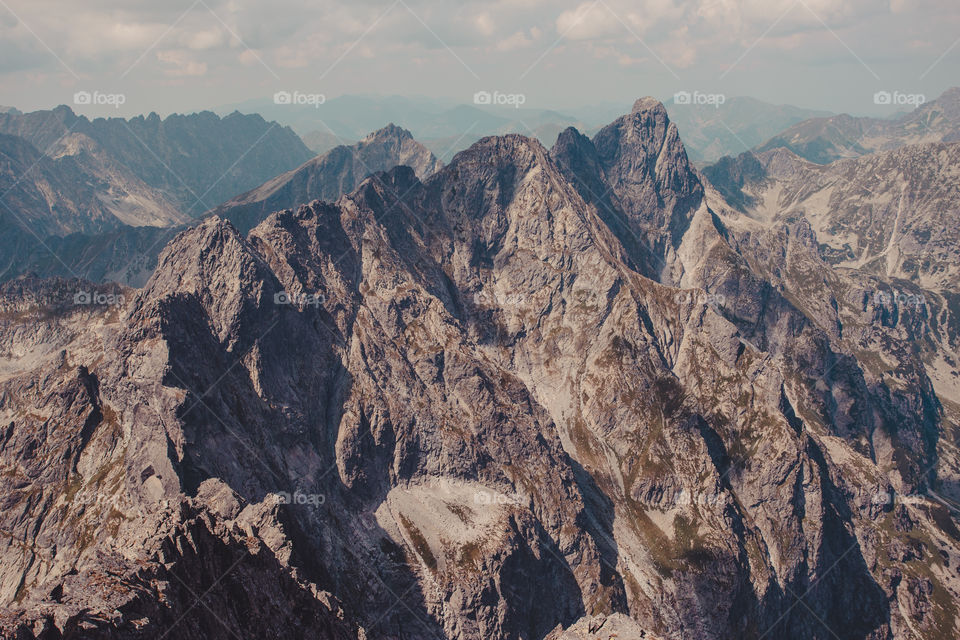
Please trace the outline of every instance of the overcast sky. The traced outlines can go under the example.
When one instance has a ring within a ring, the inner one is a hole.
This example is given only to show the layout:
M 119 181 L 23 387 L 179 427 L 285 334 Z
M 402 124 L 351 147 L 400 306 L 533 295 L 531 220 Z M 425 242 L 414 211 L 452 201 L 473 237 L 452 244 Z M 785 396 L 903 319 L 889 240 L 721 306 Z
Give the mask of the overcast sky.
M 665 99 L 678 91 L 747 95 L 774 102 L 857 113 L 876 113 L 872 95 L 881 90 L 934 97 L 948 87 L 960 84 L 960 7 L 957 0 L 591 0 L 587 1 L 497 0 L 426 2 L 418 0 L 274 0 L 258 3 L 246 0 L 0 0 L 0 104 L 31 110 L 72 102 L 77 91 L 124 95 L 122 107 L 74 107 L 92 115 L 187 112 L 293 90 L 330 97 L 355 93 L 421 95 L 471 102 L 477 90 L 524 94 L 527 107 L 557 108 L 627 101 L 646 94 Z

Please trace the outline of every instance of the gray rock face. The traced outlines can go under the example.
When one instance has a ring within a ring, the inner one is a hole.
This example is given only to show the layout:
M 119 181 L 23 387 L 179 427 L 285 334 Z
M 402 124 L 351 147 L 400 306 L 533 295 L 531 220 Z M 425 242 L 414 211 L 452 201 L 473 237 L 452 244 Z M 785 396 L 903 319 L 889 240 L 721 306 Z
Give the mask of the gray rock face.
M 747 177 L 739 175 L 739 186 L 730 185 L 728 191 L 736 201 L 735 189 L 741 189 L 745 213 L 759 221 L 773 221 L 804 217 L 811 225 L 826 260 L 838 268 L 854 269 L 886 278 L 909 280 L 923 287 L 935 289 L 950 288 L 960 276 L 957 265 L 960 237 L 956 224 L 960 202 L 960 143 L 931 143 L 909 146 L 822 166 L 808 162 L 786 150 L 771 151 L 759 155 L 745 154 L 726 168 L 716 167 L 706 170 L 721 186 L 740 170 L 738 166 L 749 166 Z
M 16 280 L 0 291 L 0 460 L 7 483 L 0 487 L 0 626 L 23 637 L 157 638 L 173 627 L 177 637 L 528 638 L 939 638 L 956 634 L 960 535 L 937 482 L 958 469 L 945 451 L 956 424 L 913 347 L 930 319 L 867 303 L 848 330 L 853 307 L 825 296 L 837 286 L 809 223 L 764 227 L 730 206 L 694 172 L 662 106 L 647 98 L 591 141 L 569 130 L 551 151 L 520 135 L 484 138 L 424 182 L 407 166 L 374 175 L 334 203 L 317 202 L 271 215 L 244 237 L 231 223 L 213 217 L 170 241 L 142 290 L 97 291 L 90 304 L 71 304 L 79 282 Z M 875 365 L 895 356 L 896 371 L 887 376 Z
M 544 640 L 593 640 L 597 639 L 640 640 L 658 640 L 654 636 L 647 634 L 635 621 L 623 614 L 617 613 L 608 616 L 602 615 L 583 619 L 566 630 L 557 630 L 548 635 Z
M 670 122 L 664 106 L 650 97 L 636 101 L 631 112 L 604 128 L 590 141 L 571 128 L 562 133 L 550 154 L 563 174 L 577 189 L 582 198 L 596 207 L 605 223 L 616 235 L 642 273 L 656 279 L 678 284 L 683 268 L 677 262 L 676 250 L 703 198 L 703 190 L 690 165 L 675 125 Z
M 950 425 L 958 422 L 956 399 L 960 394 L 960 374 L 957 370 L 958 333 L 955 265 L 960 259 L 956 234 L 960 195 L 955 187 L 960 145 L 935 143 L 910 146 L 821 166 L 806 161 L 784 149 L 722 161 L 704 172 L 743 216 L 730 216 L 729 236 L 759 274 L 792 297 L 817 324 L 861 353 L 873 352 L 881 358 L 863 361 L 867 379 L 887 380 L 892 387 L 923 390 Z M 938 465 L 935 487 L 955 500 L 960 494 L 952 462 Z M 929 445 L 940 460 L 954 460 L 950 429 Z
M 312 159 L 295 169 L 275 177 L 258 187 L 229 200 L 215 209 L 213 214 L 230 221 L 242 231 L 247 232 L 274 211 L 292 208 L 317 200 L 333 201 L 343 194 L 352 192 L 367 176 L 402 165 L 411 167 L 420 179 L 425 179 L 440 169 L 442 165 L 431 152 L 416 141 L 408 131 L 390 124 L 351 146 L 340 145 L 329 151 Z
M 123 167 L 115 164 L 90 140 L 81 134 L 70 135 L 44 156 L 23 138 L 0 134 L 0 193 L 4 194 L 3 206 L 0 210 L 6 221 L 4 232 L 14 227 L 43 236 L 64 236 L 71 233 L 109 231 L 125 226 L 139 227 L 144 226 L 161 227 L 185 223 L 189 218 L 181 213 L 159 192 L 149 187 Z

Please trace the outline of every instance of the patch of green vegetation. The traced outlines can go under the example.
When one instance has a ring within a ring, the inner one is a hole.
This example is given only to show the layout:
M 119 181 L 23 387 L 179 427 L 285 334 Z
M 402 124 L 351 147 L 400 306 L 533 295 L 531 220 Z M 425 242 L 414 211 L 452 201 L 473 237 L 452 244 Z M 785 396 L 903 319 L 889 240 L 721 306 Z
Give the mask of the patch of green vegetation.
M 677 514 L 674 519 L 675 548 L 678 556 L 696 568 L 702 569 L 713 560 L 713 555 L 698 532 L 698 526 L 683 515 Z
M 579 460 L 594 468 L 602 466 L 603 457 L 594 442 L 594 438 L 581 414 L 579 409 L 571 421 L 570 428 L 570 437 L 576 449 Z
M 650 555 L 655 569 L 662 578 L 671 578 L 674 571 L 680 569 L 680 565 L 672 552 L 673 544 L 667 537 L 647 515 L 641 505 L 629 498 L 626 502 L 630 512 L 628 521 L 631 528 L 644 545 Z
M 22 602 L 24 598 L 30 589 L 30 585 L 24 580 L 22 580 L 15 593 L 13 601 L 18 604 Z
M 71 502 L 82 487 L 84 483 L 80 474 L 73 474 L 68 481 L 63 491 L 64 498 L 67 503 Z

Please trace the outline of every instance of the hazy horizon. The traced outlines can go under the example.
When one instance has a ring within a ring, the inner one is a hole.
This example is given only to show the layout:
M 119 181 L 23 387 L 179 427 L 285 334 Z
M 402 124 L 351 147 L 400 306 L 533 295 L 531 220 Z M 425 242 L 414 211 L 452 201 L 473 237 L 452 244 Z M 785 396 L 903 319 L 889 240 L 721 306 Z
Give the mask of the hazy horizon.
M 263 8 L 251 3 L 187 1 L 160 6 L 103 0 L 63 12 L 53 0 L 0 0 L 1 104 L 29 112 L 65 104 L 88 116 L 188 113 L 268 98 L 280 91 L 332 99 L 348 95 L 409 96 L 468 105 L 478 91 L 522 97 L 526 108 L 564 111 L 593 105 L 628 104 L 646 94 L 665 101 L 681 90 L 704 95 L 745 96 L 771 103 L 857 115 L 886 115 L 910 108 L 912 104 L 876 104 L 876 92 L 931 99 L 957 83 L 950 71 L 960 55 L 957 36 L 960 19 L 950 1 L 856 0 L 838 4 L 824 0 L 730 3 L 713 0 L 690 1 L 646 0 L 640 4 L 607 0 L 550 4 L 539 0 L 474 2 L 438 6 L 410 1 L 311 4 L 289 0 Z M 101 104 L 77 104 L 74 95 L 83 92 L 100 97 Z

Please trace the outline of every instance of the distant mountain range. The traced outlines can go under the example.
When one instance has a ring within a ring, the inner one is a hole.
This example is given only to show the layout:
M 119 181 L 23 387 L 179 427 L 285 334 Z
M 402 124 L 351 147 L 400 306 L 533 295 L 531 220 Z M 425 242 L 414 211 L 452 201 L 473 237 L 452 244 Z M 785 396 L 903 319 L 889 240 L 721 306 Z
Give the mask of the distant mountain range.
M 788 105 L 776 105 L 745 97 L 730 97 L 717 106 L 697 104 L 678 104 L 671 100 L 665 104 L 683 139 L 691 159 L 696 163 L 711 162 L 728 155 L 736 155 L 763 143 L 790 126 L 809 119 L 830 116 L 829 112 L 800 108 Z
M 438 100 L 409 98 L 397 96 L 377 97 L 347 95 L 331 99 L 317 106 L 279 105 L 267 100 L 254 100 L 224 108 L 258 113 L 289 126 L 302 135 L 307 144 L 318 153 L 357 139 L 392 122 L 410 131 L 415 138 L 431 150 L 445 163 L 456 153 L 484 136 L 511 133 L 544 138 L 549 144 L 563 128 L 573 125 L 591 127 L 576 118 L 553 111 L 531 108 L 496 108 Z
M 960 229 L 954 225 L 960 206 L 960 142 L 956 143 L 924 143 L 820 165 L 802 158 L 782 147 L 757 154 L 749 152 L 705 168 L 704 175 L 732 203 L 755 220 L 770 222 L 803 217 L 821 242 L 820 249 L 828 263 L 844 268 L 854 268 L 883 277 L 911 281 L 926 288 L 951 289 L 960 281 Z
M 277 105 L 267 100 L 255 100 L 227 107 L 223 111 L 238 109 L 244 112 L 254 112 L 292 127 L 315 153 L 322 153 L 392 122 L 407 129 L 445 163 L 455 154 L 485 136 L 515 133 L 537 138 L 545 145 L 552 145 L 561 131 L 572 125 L 592 136 L 626 106 L 600 105 L 575 109 L 569 112 L 525 106 L 520 108 L 497 108 L 422 98 L 357 96 L 348 95 L 331 99 L 318 106 Z M 691 159 L 698 163 L 714 161 L 724 155 L 735 154 L 762 143 L 789 126 L 809 118 L 831 115 L 827 112 L 767 103 L 756 99 L 732 97 L 719 107 L 665 103 L 684 137 Z
M 349 145 L 353 144 L 355 140 L 340 137 L 328 132 L 318 131 L 314 130 L 301 136 L 304 143 L 311 151 L 317 155 L 321 155 L 338 146 Z
M 91 121 L 66 107 L 24 114 L 12 109 L 0 115 L 0 184 L 8 208 L 0 207 L 4 279 L 29 271 L 44 274 L 75 275 L 141 285 L 149 275 L 161 246 L 194 217 L 212 211 L 246 231 L 272 212 L 320 200 L 332 201 L 353 189 L 368 175 L 402 164 L 412 166 L 420 179 L 427 178 L 458 150 L 486 133 L 518 130 L 546 141 L 556 140 L 579 118 L 548 110 L 483 108 L 413 99 L 346 97 L 331 100 L 319 108 L 272 105 L 269 110 L 303 126 L 334 125 L 340 132 L 318 130 L 306 136 L 316 155 L 287 127 L 266 121 L 262 116 L 233 113 L 221 118 L 209 112 L 185 116 L 96 119 Z M 694 144 L 685 146 L 689 158 L 701 165 L 716 154 L 756 144 L 762 155 L 779 148 L 791 149 L 815 162 L 827 161 L 842 145 L 848 153 L 867 153 L 872 147 L 893 148 L 915 140 L 949 140 L 956 137 L 960 118 L 960 90 L 955 89 L 914 111 L 885 120 L 836 116 L 743 98 L 731 98 L 719 106 L 668 104 L 679 133 Z M 733 206 L 746 207 L 752 194 L 729 187 L 760 165 L 754 161 L 730 157 L 704 169 Z M 391 112 L 417 125 L 421 134 L 392 124 L 366 137 L 357 129 L 365 122 L 379 122 Z M 781 125 L 788 129 L 763 142 L 763 137 Z M 586 126 L 588 133 L 598 133 L 601 127 Z M 350 138 L 365 138 L 357 143 L 341 143 Z M 562 142 L 578 146 L 575 136 Z
M 124 166 L 115 162 L 84 134 L 70 133 L 61 138 L 44 155 L 22 138 L 0 133 L 0 207 L 0 215 L 13 216 L 10 222 L 22 224 L 41 236 L 64 235 L 79 232 L 88 233 L 113 230 L 121 226 L 169 226 L 186 222 L 191 218 L 181 212 L 158 190 L 147 185 Z
M 162 119 L 156 114 L 129 119 L 115 118 L 90 120 L 73 112 L 69 107 L 61 106 L 49 111 L 0 113 L 0 132 L 21 137 L 43 153 L 71 134 L 85 135 L 85 146 L 90 153 L 102 154 L 114 163 L 125 167 L 142 182 L 159 191 L 183 212 L 192 216 L 207 210 L 219 203 L 307 160 L 312 154 L 295 133 L 288 128 L 266 121 L 258 115 L 231 114 L 222 118 L 211 112 L 172 116 Z
M 838 159 L 855 157 L 874 152 L 888 150 L 907 145 L 928 142 L 948 142 L 960 140 L 960 86 L 946 91 L 935 100 L 925 103 L 912 111 L 890 119 L 856 117 L 845 114 L 806 120 L 788 128 L 755 149 L 760 152 L 783 147 L 812 162 L 826 164 Z
M 45 275 L 80 276 L 97 281 L 110 280 L 138 286 L 147 280 L 164 245 L 193 219 L 171 202 L 163 190 L 150 186 L 84 134 L 72 132 L 55 139 L 44 156 L 23 138 L 0 133 L 0 193 L 6 206 L 0 206 L 0 281 L 28 272 Z M 443 166 L 435 156 L 404 130 L 391 124 L 351 146 L 340 146 L 279 175 L 271 174 L 261 183 L 216 207 L 216 212 L 245 230 L 254 226 L 273 211 L 290 208 L 319 199 L 333 200 L 353 190 L 367 176 L 403 164 L 411 166 L 424 179 Z M 293 152 L 279 156 L 269 153 L 270 145 L 259 150 L 256 144 L 245 157 L 255 159 L 267 152 L 268 167 L 304 156 L 299 139 Z M 41 142 L 53 137 L 48 117 L 38 117 L 29 121 L 43 125 L 33 132 L 21 122 L 21 131 Z M 208 147 L 198 143 L 188 159 L 167 151 L 174 165 L 203 162 Z M 230 181 L 246 184 L 263 172 L 243 173 Z M 274 131 L 292 133 L 273 124 L 262 131 L 260 136 L 272 136 Z M 203 116 L 212 127 L 205 136 L 217 137 L 217 121 Z M 250 120 L 254 124 L 264 122 L 259 116 L 228 116 Z M 215 157 L 223 155 L 211 139 Z

